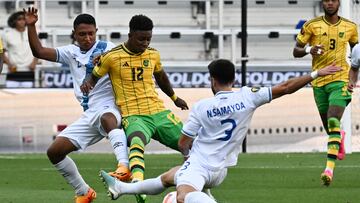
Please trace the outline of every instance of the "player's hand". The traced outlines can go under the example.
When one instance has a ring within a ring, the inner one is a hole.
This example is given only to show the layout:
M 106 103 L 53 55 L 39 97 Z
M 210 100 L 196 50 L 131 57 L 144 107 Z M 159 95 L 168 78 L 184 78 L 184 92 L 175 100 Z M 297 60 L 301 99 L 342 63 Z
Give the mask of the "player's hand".
M 83 94 L 84 93 L 86 95 L 92 90 L 94 86 L 90 81 L 86 80 L 85 80 L 81 86 L 80 87 L 80 88 Z
M 332 64 L 322 69 L 318 70 L 318 76 L 322 76 L 331 75 L 335 74 L 335 73 L 340 71 L 343 69 L 340 67 L 336 66 L 336 64 L 334 61 Z
M 94 66 L 98 65 L 99 60 L 100 62 L 101 55 L 101 54 L 93 58 L 92 62 Z
M 38 20 L 38 15 L 37 13 L 38 11 L 39 10 L 33 7 L 29 7 L 26 11 L 25 7 L 23 10 L 25 14 L 25 19 L 26 25 L 35 25 L 35 24 Z
M 351 80 L 348 84 L 347 90 L 352 93 L 354 88 L 356 87 L 356 83 L 355 85 Z
M 8 69 L 8 70 L 10 73 L 14 73 L 17 72 L 17 67 L 14 65 L 10 65 Z
M 178 97 L 177 98 L 174 102 L 177 107 L 181 108 L 181 110 L 187 110 L 189 109 L 187 103 L 182 99 Z
M 316 56 L 319 55 L 323 55 L 324 53 L 324 45 L 315 45 L 317 46 L 313 46 L 310 51 L 311 54 Z

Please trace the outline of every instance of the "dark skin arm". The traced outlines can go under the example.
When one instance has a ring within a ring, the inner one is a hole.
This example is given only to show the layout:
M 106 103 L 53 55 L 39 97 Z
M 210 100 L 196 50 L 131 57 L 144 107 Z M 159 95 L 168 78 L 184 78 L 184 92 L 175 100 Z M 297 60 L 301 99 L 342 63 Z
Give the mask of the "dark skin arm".
M 192 147 L 193 140 L 194 139 L 190 137 L 183 134 L 182 134 L 180 138 L 179 137 L 178 145 L 179 151 L 183 154 L 184 158 L 184 162 L 189 156 L 189 152 Z
M 156 81 L 161 90 L 168 96 L 170 97 L 174 95 L 175 94 L 173 89 L 166 74 L 164 70 L 160 70 L 162 71 L 155 72 L 154 75 Z M 187 103 L 182 99 L 178 97 L 177 97 L 175 101 L 174 102 L 175 105 L 183 110 L 187 110 L 189 109 Z
M 305 51 L 305 45 L 302 44 L 298 42 L 296 42 L 296 44 L 293 50 L 293 55 L 295 58 L 299 58 L 303 57 L 308 54 Z M 317 46 L 313 46 L 310 51 L 310 54 L 314 56 L 315 55 L 322 55 L 324 53 L 324 49 L 323 45 L 315 45 Z
M 0 74 L 1 74 L 3 67 L 3 53 L 0 53 Z
M 81 86 L 80 87 L 81 91 L 85 94 L 87 95 L 94 87 L 95 86 L 97 82 L 100 78 L 99 78 L 93 74 L 89 75 L 88 75 Z
M 28 30 L 28 37 L 30 46 L 34 57 L 47 60 L 50 61 L 56 62 L 57 57 L 56 52 L 56 50 L 52 48 L 43 47 L 38 36 L 37 30 L 35 25 L 38 19 L 37 10 L 38 12 L 38 10 L 32 7 L 33 8 L 23 9 L 25 13 L 25 19 Z

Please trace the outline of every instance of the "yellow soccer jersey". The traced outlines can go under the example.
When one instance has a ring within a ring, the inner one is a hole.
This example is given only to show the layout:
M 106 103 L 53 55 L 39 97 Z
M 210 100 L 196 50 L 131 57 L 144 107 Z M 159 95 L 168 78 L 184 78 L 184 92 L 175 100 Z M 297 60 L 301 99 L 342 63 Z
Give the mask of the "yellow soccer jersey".
M 1 38 L 0 39 L 0 54 L 3 53 L 3 46 Z
M 343 67 L 342 71 L 338 72 L 335 74 L 317 78 L 312 83 L 313 86 L 320 87 L 334 81 L 341 81 L 348 82 L 348 74 L 350 66 L 346 60 L 347 54 L 347 45 L 349 42 L 351 46 L 355 45 L 358 41 L 358 33 L 356 24 L 344 18 L 340 17 L 339 21 L 335 24 L 328 23 L 323 15 L 322 17 L 318 17 L 307 22 L 303 26 L 300 33 L 297 36 L 297 42 L 303 45 L 309 44 L 310 46 L 323 45 L 325 51 L 323 55 L 313 56 L 312 65 L 312 70 L 318 70 L 330 65 L 335 61 L 337 66 Z
M 148 115 L 157 113 L 166 109 L 165 108 L 163 102 L 159 97 L 155 89 L 155 83 L 153 79 L 153 73 L 163 70 L 162 69 L 159 52 L 152 48 L 147 48 L 142 54 L 135 54 L 130 51 L 122 44 L 121 44 L 102 56 L 98 65 L 93 69 L 93 74 L 99 77 L 101 77 L 108 73 L 112 84 L 116 102 L 120 109 L 123 117 L 134 115 Z

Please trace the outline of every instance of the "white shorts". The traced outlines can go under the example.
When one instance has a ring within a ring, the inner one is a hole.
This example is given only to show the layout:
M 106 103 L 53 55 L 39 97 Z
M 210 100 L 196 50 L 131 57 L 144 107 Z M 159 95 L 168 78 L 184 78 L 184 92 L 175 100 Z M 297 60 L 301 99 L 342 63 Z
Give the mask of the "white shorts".
M 95 108 L 91 108 L 84 112 L 79 119 L 64 129 L 58 136 L 69 138 L 72 143 L 79 149 L 84 150 L 89 146 L 94 144 L 98 142 L 102 139 L 107 136 L 107 134 L 102 127 L 100 119 L 103 114 L 108 113 L 112 113 L 116 117 L 118 126 L 122 125 L 121 124 L 121 116 L 117 106 L 114 104 L 99 106 Z
M 199 163 L 196 158 L 197 157 L 193 157 L 189 156 L 191 157 L 186 161 L 184 163 L 180 169 L 176 172 L 175 177 L 175 183 L 177 187 L 181 185 L 187 185 L 191 186 L 197 190 L 198 191 L 202 191 L 204 187 L 205 188 L 210 188 L 215 187 L 221 184 L 225 178 L 227 174 L 227 168 L 223 168 L 219 170 L 214 171 L 207 169 L 199 164 Z

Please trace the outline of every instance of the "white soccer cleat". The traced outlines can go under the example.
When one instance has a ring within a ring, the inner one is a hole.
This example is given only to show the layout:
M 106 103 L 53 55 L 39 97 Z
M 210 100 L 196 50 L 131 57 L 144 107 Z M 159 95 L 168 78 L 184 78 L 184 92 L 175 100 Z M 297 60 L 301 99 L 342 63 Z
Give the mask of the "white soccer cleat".
M 112 200 L 116 200 L 117 199 L 122 195 L 120 191 L 118 191 L 115 189 L 115 185 L 118 180 L 111 176 L 106 172 L 104 170 L 100 170 L 99 176 L 100 176 L 102 181 L 106 187 L 106 188 L 108 191 L 108 195 Z

